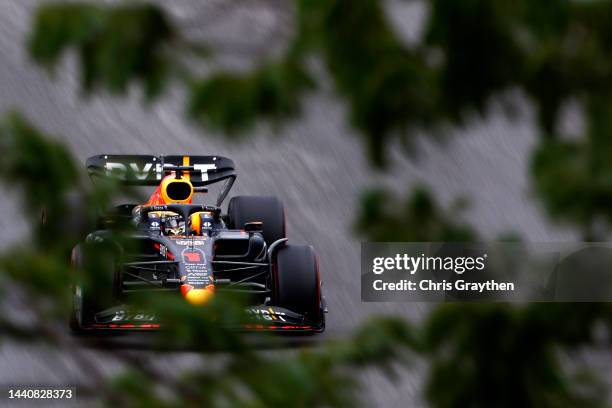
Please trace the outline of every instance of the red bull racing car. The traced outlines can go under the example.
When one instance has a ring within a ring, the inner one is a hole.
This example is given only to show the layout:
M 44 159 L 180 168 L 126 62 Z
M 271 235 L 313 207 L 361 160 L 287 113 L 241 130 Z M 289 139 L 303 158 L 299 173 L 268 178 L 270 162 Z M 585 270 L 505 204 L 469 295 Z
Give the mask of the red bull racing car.
M 229 202 L 227 213 L 223 214 L 220 206 L 228 194 L 236 178 L 234 163 L 228 158 L 217 156 L 98 155 L 88 159 L 86 165 L 91 179 L 114 179 L 128 185 L 156 187 L 146 203 L 118 205 L 101 218 L 98 229 L 90 233 L 85 240 L 73 249 L 71 259 L 76 270 L 86 273 L 87 248 L 97 243 L 110 241 L 124 252 L 126 246 L 137 252 L 113 262 L 111 282 L 114 304 L 100 305 L 97 290 L 75 282 L 73 286 L 73 305 L 70 322 L 71 329 L 76 332 L 96 330 L 144 330 L 157 329 L 164 324 L 145 311 L 132 308 L 129 304 L 130 294 L 143 291 L 152 296 L 159 290 L 174 292 L 191 304 L 203 307 L 219 292 L 234 292 L 247 294 L 254 304 L 245 310 L 242 329 L 284 332 L 322 332 L 325 327 L 325 303 L 322 295 L 318 260 L 311 246 L 289 244 L 286 236 L 284 207 L 277 197 L 235 196 Z M 215 204 L 194 204 L 194 196 L 208 192 L 208 184 L 223 182 Z M 129 220 L 133 228 L 118 237 L 112 226 L 118 219 Z

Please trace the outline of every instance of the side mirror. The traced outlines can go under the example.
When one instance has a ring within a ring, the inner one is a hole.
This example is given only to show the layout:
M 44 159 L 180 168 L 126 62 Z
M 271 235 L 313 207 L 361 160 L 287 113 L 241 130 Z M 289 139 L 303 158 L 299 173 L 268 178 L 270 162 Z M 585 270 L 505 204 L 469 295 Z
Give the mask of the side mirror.
M 247 232 L 262 232 L 263 230 L 263 222 L 256 221 L 258 222 L 248 222 L 244 224 L 244 230 Z

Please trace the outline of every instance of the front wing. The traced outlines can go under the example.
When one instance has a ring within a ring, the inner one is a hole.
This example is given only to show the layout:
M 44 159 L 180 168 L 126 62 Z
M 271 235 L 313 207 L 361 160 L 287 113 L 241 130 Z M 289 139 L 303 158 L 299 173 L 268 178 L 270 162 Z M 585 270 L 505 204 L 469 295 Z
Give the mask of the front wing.
M 315 333 L 325 331 L 325 322 L 323 313 L 321 321 L 317 322 L 309 321 L 302 315 L 281 307 L 271 306 L 254 306 L 245 308 L 244 321 L 236 327 L 231 328 L 236 330 L 249 331 L 284 332 L 310 332 Z M 95 321 L 83 328 L 84 330 L 99 331 L 111 330 L 116 331 L 153 331 L 162 329 L 162 324 L 153 314 L 149 314 L 145 311 L 135 310 L 126 305 L 122 305 L 101 311 L 95 315 Z

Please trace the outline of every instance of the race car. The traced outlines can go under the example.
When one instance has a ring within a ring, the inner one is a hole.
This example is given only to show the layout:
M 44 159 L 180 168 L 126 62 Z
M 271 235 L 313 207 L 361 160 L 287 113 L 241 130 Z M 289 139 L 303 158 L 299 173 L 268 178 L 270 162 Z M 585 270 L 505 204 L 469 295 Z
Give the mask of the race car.
M 222 292 L 233 292 L 247 295 L 253 305 L 246 308 L 240 329 L 285 332 L 322 332 L 325 328 L 326 305 L 322 293 L 318 259 L 311 246 L 289 244 L 286 235 L 284 206 L 277 197 L 235 196 L 229 202 L 227 213 L 222 213 L 221 206 L 237 177 L 234 164 L 229 158 L 217 156 L 98 155 L 88 159 L 85 165 L 94 184 L 100 179 L 113 179 L 127 185 L 156 187 L 146 202 L 117 205 L 101 216 L 97 228 L 72 250 L 71 263 L 79 274 L 87 274 L 88 248 L 110 242 L 122 256 L 112 258 L 108 283 L 111 287 L 99 288 L 83 285 L 78 278 L 73 284 L 70 326 L 74 332 L 105 330 L 157 330 L 164 324 L 149 312 L 133 308 L 129 302 L 131 294 L 144 291 L 146 295 L 155 296 L 158 291 L 170 291 L 199 307 L 206 307 L 213 297 Z M 194 197 L 207 196 L 209 185 L 223 181 L 215 204 L 194 203 Z M 100 305 L 100 289 L 112 293 L 112 304 Z M 133 227 L 127 230 L 115 228 L 119 222 L 128 223 Z

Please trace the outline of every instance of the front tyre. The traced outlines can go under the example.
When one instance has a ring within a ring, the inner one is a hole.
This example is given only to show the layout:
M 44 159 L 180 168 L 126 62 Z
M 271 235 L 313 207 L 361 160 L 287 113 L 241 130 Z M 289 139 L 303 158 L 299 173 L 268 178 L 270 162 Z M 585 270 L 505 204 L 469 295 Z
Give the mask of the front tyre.
M 285 245 L 278 249 L 276 253 L 272 276 L 274 289 L 273 294 L 273 303 L 278 306 L 302 314 L 310 321 L 323 327 L 323 316 L 321 304 L 321 289 L 318 260 L 311 246 Z
M 95 322 L 95 314 L 112 306 L 116 292 L 114 288 L 116 281 L 116 269 L 114 251 L 105 245 L 87 244 L 79 244 L 73 248 L 71 256 L 71 266 L 73 270 L 73 280 L 71 284 L 72 292 L 72 304 L 69 321 L 69 327 L 73 333 L 78 334 Z
M 79 244 L 73 248 L 71 256 L 71 266 L 73 273 L 73 282 L 71 282 L 72 296 L 72 304 L 69 322 L 69 326 L 72 332 L 76 334 L 81 333 L 83 329 L 93 318 L 94 314 L 93 305 L 89 295 L 89 290 L 85 290 L 85 284 L 84 279 L 85 267 L 83 245 Z

